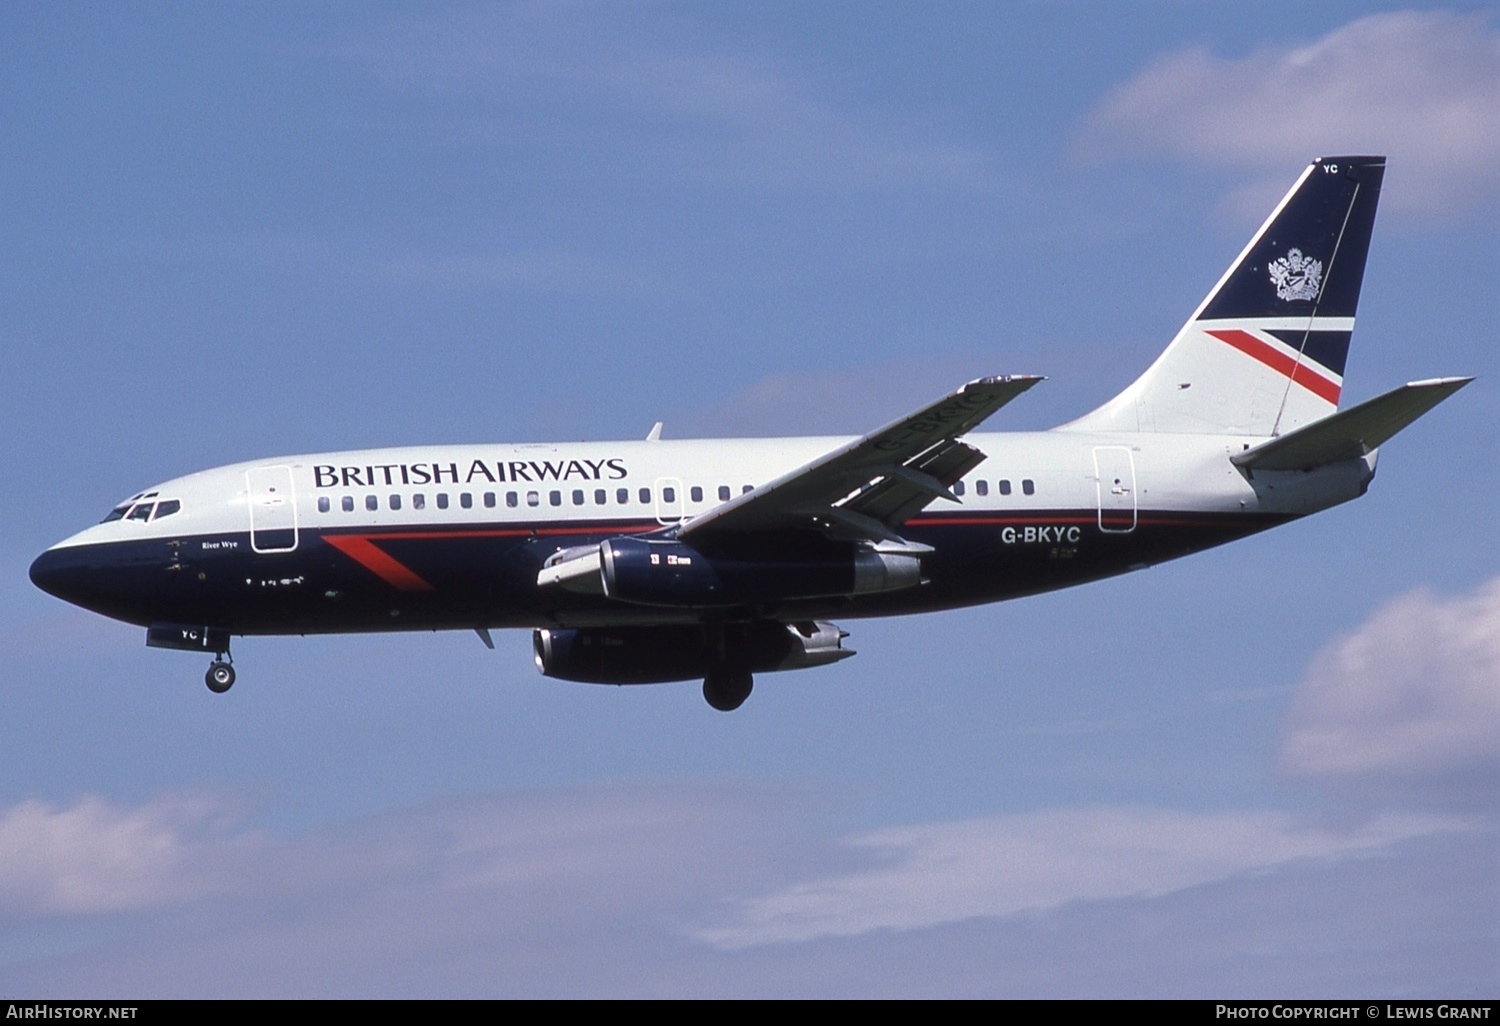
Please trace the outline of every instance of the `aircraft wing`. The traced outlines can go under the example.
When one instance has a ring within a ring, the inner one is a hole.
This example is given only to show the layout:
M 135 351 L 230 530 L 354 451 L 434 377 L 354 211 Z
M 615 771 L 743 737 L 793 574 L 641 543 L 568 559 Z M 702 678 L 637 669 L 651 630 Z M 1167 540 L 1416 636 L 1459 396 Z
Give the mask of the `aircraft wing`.
M 958 440 L 1001 407 L 1043 379 L 1038 376 L 1004 376 L 971 381 L 936 402 L 687 522 L 679 531 L 680 539 L 699 538 L 723 532 L 752 532 L 799 526 L 816 527 L 837 535 L 900 542 L 893 529 L 939 496 L 954 499 L 950 486 L 985 458 L 979 451 Z

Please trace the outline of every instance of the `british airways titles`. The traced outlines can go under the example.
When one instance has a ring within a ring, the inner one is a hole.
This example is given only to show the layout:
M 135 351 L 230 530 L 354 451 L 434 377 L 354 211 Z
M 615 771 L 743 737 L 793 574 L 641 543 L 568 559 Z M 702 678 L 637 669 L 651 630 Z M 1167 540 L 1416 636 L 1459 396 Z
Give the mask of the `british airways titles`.
M 577 459 L 551 461 L 517 460 L 488 462 L 476 459 L 471 461 L 465 470 L 457 461 L 378 464 L 358 466 L 315 465 L 313 469 L 316 488 L 459 484 L 536 482 L 582 480 L 622 480 L 629 474 L 621 458 L 610 458 L 605 460 Z

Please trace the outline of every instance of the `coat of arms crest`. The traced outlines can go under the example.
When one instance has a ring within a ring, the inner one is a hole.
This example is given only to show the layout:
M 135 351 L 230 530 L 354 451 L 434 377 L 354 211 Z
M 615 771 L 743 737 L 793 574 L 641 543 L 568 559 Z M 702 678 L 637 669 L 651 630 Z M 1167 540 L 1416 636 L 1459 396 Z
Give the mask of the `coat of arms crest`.
M 1285 301 L 1300 300 L 1314 300 L 1318 296 L 1323 270 L 1321 261 L 1304 255 L 1299 248 L 1290 248 L 1286 255 L 1271 262 L 1268 267 L 1271 282 L 1275 285 L 1277 297 Z

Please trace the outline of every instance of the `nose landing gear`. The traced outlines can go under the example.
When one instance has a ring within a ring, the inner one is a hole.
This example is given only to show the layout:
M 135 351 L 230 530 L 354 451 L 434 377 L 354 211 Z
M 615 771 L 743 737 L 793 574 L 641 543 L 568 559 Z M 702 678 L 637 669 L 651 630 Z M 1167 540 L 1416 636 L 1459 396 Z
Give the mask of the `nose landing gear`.
M 233 686 L 236 676 L 233 666 L 228 662 L 216 659 L 211 665 L 205 676 L 205 682 L 210 691 L 219 694 L 226 692 Z
M 160 622 L 148 625 L 146 643 L 148 647 L 215 653 L 215 658 L 205 675 L 205 683 L 213 693 L 222 694 L 231 688 L 236 678 L 230 651 L 230 628 L 221 626 L 193 625 Z

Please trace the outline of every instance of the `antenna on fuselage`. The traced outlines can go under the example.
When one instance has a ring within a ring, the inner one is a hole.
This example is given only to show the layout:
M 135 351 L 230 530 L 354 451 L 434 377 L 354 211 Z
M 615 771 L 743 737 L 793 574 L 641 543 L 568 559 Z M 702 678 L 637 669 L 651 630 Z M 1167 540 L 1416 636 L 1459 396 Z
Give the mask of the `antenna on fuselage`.
M 657 421 L 648 433 L 646 440 L 652 442 L 659 442 L 663 426 L 663 422 Z

